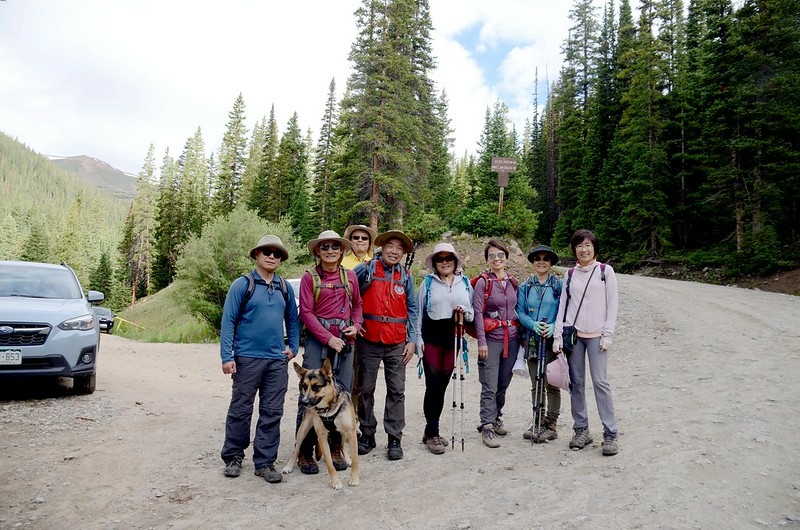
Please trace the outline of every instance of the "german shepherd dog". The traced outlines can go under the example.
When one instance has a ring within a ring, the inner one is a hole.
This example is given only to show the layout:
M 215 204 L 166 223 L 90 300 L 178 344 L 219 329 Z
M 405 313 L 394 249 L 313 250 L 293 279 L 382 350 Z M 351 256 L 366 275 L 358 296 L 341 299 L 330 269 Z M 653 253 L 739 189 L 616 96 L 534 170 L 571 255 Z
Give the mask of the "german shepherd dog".
M 283 474 L 291 473 L 299 454 L 301 443 L 313 425 L 317 436 L 317 442 L 323 456 L 332 487 L 337 490 L 344 487 L 333 466 L 328 437 L 328 427 L 337 431 L 342 435 L 345 460 L 351 467 L 350 486 L 357 486 L 359 482 L 359 468 L 357 442 L 358 422 L 350 394 L 334 379 L 330 362 L 326 357 L 321 369 L 312 370 L 306 369 L 293 362 L 293 366 L 299 377 L 300 402 L 305 408 L 302 421 L 297 432 L 293 453 L 287 464 L 282 470 Z

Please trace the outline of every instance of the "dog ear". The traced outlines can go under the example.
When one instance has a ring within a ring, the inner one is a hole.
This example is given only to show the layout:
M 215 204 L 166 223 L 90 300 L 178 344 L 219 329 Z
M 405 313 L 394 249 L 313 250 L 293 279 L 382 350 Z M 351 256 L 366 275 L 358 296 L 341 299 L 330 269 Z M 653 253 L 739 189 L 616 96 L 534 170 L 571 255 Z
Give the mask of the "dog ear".
M 326 357 L 323 362 L 322 368 L 322 372 L 328 376 L 332 375 L 332 368 L 330 362 L 330 360 Z
M 291 363 L 293 364 L 294 369 L 300 378 L 301 378 L 306 374 L 308 370 L 302 367 L 302 366 L 295 362 Z

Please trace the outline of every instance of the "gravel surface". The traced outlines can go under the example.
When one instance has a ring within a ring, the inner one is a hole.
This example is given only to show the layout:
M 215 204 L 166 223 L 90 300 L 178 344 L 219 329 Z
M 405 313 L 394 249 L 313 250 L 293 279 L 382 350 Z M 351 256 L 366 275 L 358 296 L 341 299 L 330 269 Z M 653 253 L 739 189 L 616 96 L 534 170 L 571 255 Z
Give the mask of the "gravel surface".
M 479 386 L 473 345 L 471 367 L 464 384 L 464 452 L 460 416 L 453 417 L 449 396 L 441 419 L 443 436 L 456 438 L 457 448 L 439 456 L 428 453 L 420 442 L 424 422 L 421 403 L 424 390 L 412 362 L 407 371 L 405 459 L 391 463 L 385 456 L 386 435 L 379 428 L 377 449 L 361 458 L 361 485 L 333 491 L 324 472 L 310 477 L 296 471 L 274 486 L 253 475 L 250 450 L 240 479 L 225 479 L 219 457 L 231 381 L 221 373 L 217 345 L 139 344 L 114 335 L 102 337 L 97 392 L 90 396 L 72 396 L 67 385 L 0 385 L 0 527 L 53 529 L 242 528 L 268 527 L 289 528 L 760 528 L 800 524 L 800 454 L 797 450 L 800 397 L 800 297 L 620 274 L 621 310 L 609 368 L 620 429 L 620 453 L 612 458 L 600 456 L 601 428 L 589 389 L 590 424 L 596 443 L 579 452 L 567 448 L 571 432 L 569 396 L 564 392 L 558 440 L 534 447 L 520 436 L 530 420 L 530 382 L 514 377 L 503 418 L 510 432 L 498 450 L 484 447 L 476 430 Z M 282 466 L 292 449 L 297 393 L 296 376 L 291 369 L 277 466 Z M 379 380 L 375 409 L 380 423 L 385 389 Z

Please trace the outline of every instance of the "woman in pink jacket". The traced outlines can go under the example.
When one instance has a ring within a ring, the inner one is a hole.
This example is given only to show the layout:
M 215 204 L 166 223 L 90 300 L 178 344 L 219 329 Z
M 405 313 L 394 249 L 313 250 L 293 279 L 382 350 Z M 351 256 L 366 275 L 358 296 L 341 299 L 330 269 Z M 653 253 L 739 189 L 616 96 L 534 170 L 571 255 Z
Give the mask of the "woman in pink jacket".
M 579 450 L 594 442 L 589 430 L 585 391 L 586 367 L 587 358 L 598 411 L 603 427 L 602 455 L 615 456 L 618 451 L 618 432 L 610 386 L 607 376 L 608 353 L 612 344 L 618 311 L 618 293 L 617 280 L 613 268 L 596 260 L 599 249 L 599 241 L 591 231 L 582 229 L 575 232 L 570 240 L 571 249 L 578 263 L 575 268 L 568 271 L 561 294 L 554 338 L 553 351 L 561 352 L 564 340 L 562 333 L 564 327 L 574 326 L 577 340 L 568 355 L 574 435 L 568 446 L 574 450 Z

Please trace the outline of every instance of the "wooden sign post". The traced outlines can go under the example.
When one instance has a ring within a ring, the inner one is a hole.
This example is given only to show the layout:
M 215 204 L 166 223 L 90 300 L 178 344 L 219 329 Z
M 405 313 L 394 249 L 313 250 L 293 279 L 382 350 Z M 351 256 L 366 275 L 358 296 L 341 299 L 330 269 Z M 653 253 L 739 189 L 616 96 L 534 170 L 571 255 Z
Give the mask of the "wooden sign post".
M 491 160 L 491 171 L 498 173 L 498 185 L 500 188 L 498 211 L 498 215 L 501 215 L 503 211 L 503 204 L 504 188 L 508 186 L 508 175 L 516 171 L 516 158 L 510 157 L 493 157 Z

